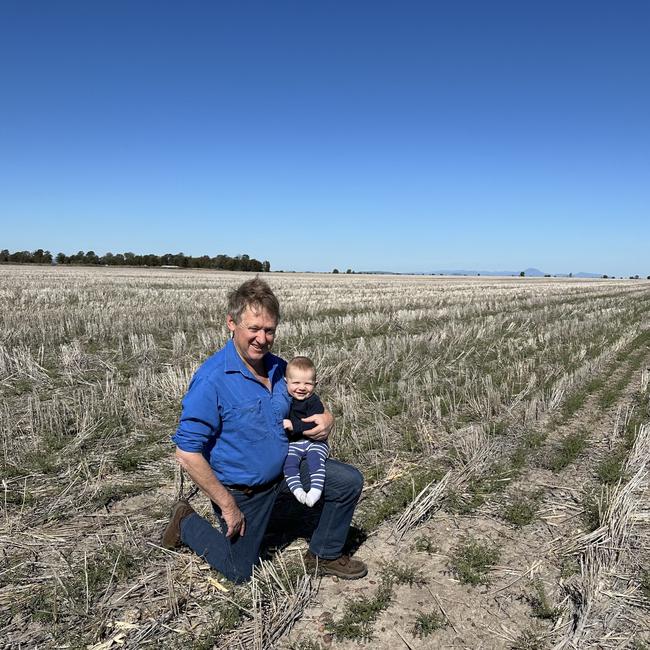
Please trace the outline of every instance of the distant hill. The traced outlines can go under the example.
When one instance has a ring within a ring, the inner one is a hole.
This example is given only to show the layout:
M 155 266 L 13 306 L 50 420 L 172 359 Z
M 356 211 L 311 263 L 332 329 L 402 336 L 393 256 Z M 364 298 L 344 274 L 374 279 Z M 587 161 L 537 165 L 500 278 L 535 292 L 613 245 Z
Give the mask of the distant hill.
M 436 275 L 443 274 L 441 275 L 490 276 L 519 276 L 521 271 L 503 270 L 499 271 L 483 270 L 472 270 L 458 269 L 452 270 L 446 269 L 434 271 L 430 273 Z M 525 277 L 543 277 L 547 275 L 555 277 L 570 277 L 570 273 L 547 273 L 533 267 L 524 269 Z M 571 277 L 578 278 L 602 278 L 602 273 L 579 272 L 573 273 Z

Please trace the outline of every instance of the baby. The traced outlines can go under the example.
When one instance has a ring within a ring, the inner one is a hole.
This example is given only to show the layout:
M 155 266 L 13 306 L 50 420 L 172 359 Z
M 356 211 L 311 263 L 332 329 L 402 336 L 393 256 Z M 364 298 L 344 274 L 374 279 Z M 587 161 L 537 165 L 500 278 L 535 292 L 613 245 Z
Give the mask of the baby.
M 303 356 L 296 356 L 287 364 L 286 377 L 288 392 L 293 397 L 288 419 L 284 419 L 283 423 L 288 432 L 290 442 L 288 454 L 284 466 L 284 474 L 288 486 L 298 501 L 310 507 L 318 501 L 322 494 L 325 477 L 325 461 L 328 456 L 329 448 L 326 442 L 314 441 L 301 434 L 314 427 L 315 423 L 302 421 L 302 418 L 324 412 L 323 404 L 314 391 L 316 384 L 316 370 L 312 360 Z M 300 476 L 300 461 L 306 459 L 310 475 L 310 488 L 307 493 L 303 488 Z

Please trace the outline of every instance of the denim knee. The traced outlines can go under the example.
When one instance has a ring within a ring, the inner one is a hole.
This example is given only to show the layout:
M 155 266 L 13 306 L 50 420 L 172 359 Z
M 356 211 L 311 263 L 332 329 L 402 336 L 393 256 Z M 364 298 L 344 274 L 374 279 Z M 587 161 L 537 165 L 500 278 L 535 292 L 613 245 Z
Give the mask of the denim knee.
M 364 480 L 363 475 L 356 467 L 334 460 L 328 461 L 326 471 L 326 491 L 327 489 L 327 477 L 331 478 L 330 486 L 336 491 L 341 498 L 358 498 L 362 491 Z
M 361 472 L 355 467 L 349 466 L 351 471 L 350 472 L 350 489 L 351 493 L 357 495 L 357 496 L 361 494 L 364 482 L 364 478 Z

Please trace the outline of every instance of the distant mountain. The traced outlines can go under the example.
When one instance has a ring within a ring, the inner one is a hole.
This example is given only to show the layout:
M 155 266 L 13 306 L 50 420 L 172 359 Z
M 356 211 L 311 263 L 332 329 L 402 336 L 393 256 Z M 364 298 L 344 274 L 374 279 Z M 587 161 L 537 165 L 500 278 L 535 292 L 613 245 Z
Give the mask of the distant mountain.
M 437 275 L 450 275 L 471 276 L 475 276 L 479 275 L 484 276 L 519 276 L 520 271 L 503 270 L 499 271 L 482 270 L 450 269 L 442 269 L 444 270 L 433 271 L 432 274 Z M 536 271 L 540 273 L 543 277 L 543 273 Z M 526 271 L 526 275 L 528 275 L 528 271 Z
M 584 278 L 602 278 L 603 274 L 599 273 L 580 272 L 573 274 L 573 277 Z
M 519 276 L 521 271 L 504 270 L 500 271 L 480 270 L 471 270 L 459 269 L 451 270 L 447 269 L 445 270 L 432 271 L 431 274 L 436 275 L 487 276 Z M 589 278 L 602 278 L 602 273 L 578 272 L 571 275 L 568 273 L 546 273 L 534 267 L 524 269 L 525 277 L 543 277 L 547 276 L 560 277 Z
M 468 276 L 485 276 L 490 277 L 495 276 L 516 277 L 520 276 L 520 271 L 504 270 L 500 271 L 455 269 L 445 269 L 428 272 L 418 272 L 412 273 L 404 272 L 382 271 L 377 270 L 373 271 L 356 271 L 357 274 L 366 274 L 379 275 L 384 274 L 407 275 L 445 275 Z M 598 273 L 580 272 L 571 274 L 567 273 L 546 273 L 534 267 L 528 267 L 524 271 L 526 277 L 562 277 L 585 278 L 602 278 L 602 274 Z

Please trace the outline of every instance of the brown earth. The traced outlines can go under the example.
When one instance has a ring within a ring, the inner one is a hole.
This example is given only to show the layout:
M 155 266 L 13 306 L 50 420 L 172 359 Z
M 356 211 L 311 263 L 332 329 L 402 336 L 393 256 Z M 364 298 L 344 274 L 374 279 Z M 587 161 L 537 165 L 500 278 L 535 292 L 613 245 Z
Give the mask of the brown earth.
M 290 648 L 308 647 L 308 640 L 316 647 L 349 649 L 360 646 L 357 642 L 336 638 L 327 630 L 327 620 L 340 620 L 348 600 L 372 596 L 376 591 L 383 565 L 395 561 L 416 569 L 428 584 L 396 587 L 392 604 L 376 620 L 373 639 L 363 642 L 368 647 L 379 650 L 445 648 L 491 649 L 512 648 L 550 648 L 560 643 L 571 624 L 572 613 L 566 587 L 572 577 L 563 575 L 562 566 L 571 560 L 562 555 L 566 542 L 584 531 L 582 499 L 584 490 L 595 485 L 594 472 L 597 462 L 609 453 L 621 427 L 621 418 L 639 385 L 637 372 L 615 404 L 604 410 L 599 406 L 599 394 L 591 394 L 569 420 L 555 427 L 549 420 L 540 424 L 551 431 L 544 446 L 548 448 L 580 427 L 588 432 L 589 444 L 584 453 L 566 468 L 556 473 L 538 466 L 535 458 L 503 494 L 496 494 L 471 515 L 454 515 L 440 511 L 418 530 L 410 532 L 399 545 L 390 538 L 390 525 L 384 526 L 362 546 L 357 555 L 369 564 L 369 577 L 358 582 L 339 581 L 330 577 L 323 578 L 316 599 L 281 647 Z M 640 649 L 650 642 L 650 612 L 648 607 L 630 607 L 614 599 L 610 606 L 600 611 L 592 625 L 616 629 L 616 621 L 603 622 L 609 613 L 625 623 L 607 641 L 589 637 L 581 647 L 635 647 Z M 449 558 L 458 541 L 468 537 L 487 541 L 501 548 L 499 563 L 490 573 L 490 585 L 474 587 L 461 584 L 450 569 Z M 537 489 L 544 491 L 537 521 L 518 529 L 500 519 L 501 503 L 518 490 L 532 491 Z M 637 523 L 628 559 L 620 569 L 627 583 L 641 561 L 647 566 L 648 548 L 643 546 L 649 522 L 647 517 Z M 540 578 L 551 603 L 562 608 L 562 613 L 556 621 L 535 619 L 529 599 L 533 591 L 532 577 Z M 418 612 L 444 611 L 449 624 L 424 638 L 414 635 L 413 626 Z M 416 551 L 413 546 L 417 537 L 426 537 L 436 549 L 434 553 Z M 623 363 L 606 381 L 611 386 L 625 374 L 628 365 Z M 535 632 L 526 640 L 522 635 L 527 631 Z M 649 355 L 642 367 L 650 366 Z

